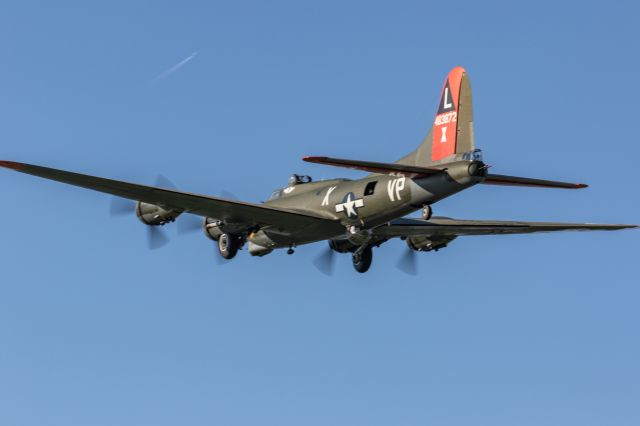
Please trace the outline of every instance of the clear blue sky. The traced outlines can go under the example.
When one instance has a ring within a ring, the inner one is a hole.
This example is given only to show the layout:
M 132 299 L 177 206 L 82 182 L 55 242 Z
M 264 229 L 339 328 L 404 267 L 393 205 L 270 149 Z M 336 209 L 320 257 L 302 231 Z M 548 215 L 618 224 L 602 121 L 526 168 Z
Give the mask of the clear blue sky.
M 310 262 L 325 246 L 302 246 L 293 257 L 281 251 L 260 259 L 243 252 L 232 263 L 218 267 L 214 244 L 199 234 L 177 237 L 157 252 L 145 249 L 145 229 L 134 217 L 110 219 L 108 196 L 0 169 L 0 267 L 0 425 L 569 425 L 640 425 L 639 231 L 460 238 L 443 251 L 420 255 L 420 276 L 406 276 L 393 267 L 405 245 L 396 240 L 375 251 L 373 268 L 365 276 L 353 272 L 348 256 L 340 258 L 333 278 L 320 274 Z M 249 201 L 263 200 L 294 171 L 323 178 L 361 174 L 300 162 L 304 154 L 391 161 L 409 152 L 421 141 L 432 119 L 444 76 L 454 66 L 463 65 L 472 77 L 477 143 L 495 172 L 587 182 L 592 187 L 581 191 L 477 187 L 435 205 L 435 214 L 468 218 L 640 223 L 638 192 L 638 7 L 632 2 L 531 2 L 525 6 L 484 2 L 170 2 L 48 2 L 4 1 L 0 7 L 0 157 L 144 183 L 163 173 L 185 190 L 216 195 L 226 189 Z M 194 52 L 199 54 L 169 77 L 153 79 Z

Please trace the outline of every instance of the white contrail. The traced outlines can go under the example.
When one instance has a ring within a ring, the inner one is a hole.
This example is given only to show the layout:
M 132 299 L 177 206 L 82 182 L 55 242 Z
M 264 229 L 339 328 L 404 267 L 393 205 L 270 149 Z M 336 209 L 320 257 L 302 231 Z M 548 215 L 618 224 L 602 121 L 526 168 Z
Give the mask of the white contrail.
M 194 52 L 186 58 L 176 64 L 160 74 L 154 78 L 151 82 L 154 83 L 161 80 L 166 78 L 188 63 L 190 61 L 198 54 L 198 52 Z

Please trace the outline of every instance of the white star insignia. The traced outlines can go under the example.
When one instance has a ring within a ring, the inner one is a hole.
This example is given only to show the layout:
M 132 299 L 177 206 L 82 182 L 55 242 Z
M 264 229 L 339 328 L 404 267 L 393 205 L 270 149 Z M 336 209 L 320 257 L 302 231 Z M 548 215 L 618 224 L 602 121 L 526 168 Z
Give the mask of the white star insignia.
M 351 193 L 347 195 L 346 201 L 342 203 L 336 204 L 335 209 L 336 207 L 336 212 L 345 212 L 348 217 L 357 216 L 357 208 L 360 208 L 364 206 L 364 202 L 363 199 L 353 199 L 353 195 Z

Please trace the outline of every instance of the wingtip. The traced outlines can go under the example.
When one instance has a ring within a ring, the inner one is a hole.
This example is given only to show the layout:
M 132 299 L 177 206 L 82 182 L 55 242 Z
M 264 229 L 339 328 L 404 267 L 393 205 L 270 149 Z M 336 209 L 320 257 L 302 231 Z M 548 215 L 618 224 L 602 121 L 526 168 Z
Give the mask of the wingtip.
M 634 224 L 615 224 L 613 225 L 607 225 L 612 229 L 616 230 L 629 229 L 635 229 L 639 228 L 640 225 Z
M 579 184 L 575 184 L 575 188 L 577 189 L 581 189 L 589 187 L 589 185 L 588 184 L 578 183 Z
M 19 170 L 23 169 L 25 165 L 21 163 L 9 161 L 6 161 L 0 160 L 0 167 L 3 167 L 15 170 Z
M 317 162 L 321 160 L 325 159 L 328 157 L 316 156 L 303 156 L 302 159 L 303 161 L 310 162 Z

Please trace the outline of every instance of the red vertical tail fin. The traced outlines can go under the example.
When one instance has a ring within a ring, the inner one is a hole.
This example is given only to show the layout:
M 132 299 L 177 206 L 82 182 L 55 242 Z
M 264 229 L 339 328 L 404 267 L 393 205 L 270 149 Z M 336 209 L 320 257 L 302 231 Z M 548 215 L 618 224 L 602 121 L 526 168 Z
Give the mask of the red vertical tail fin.
M 398 163 L 422 167 L 454 161 L 464 153 L 472 152 L 474 148 L 473 118 L 471 90 L 468 75 L 462 67 L 455 67 L 449 72 L 443 86 L 433 125 L 420 147 L 412 153 L 397 162 Z
M 456 153 L 456 143 L 458 134 L 457 130 L 461 83 L 465 70 L 461 67 L 455 67 L 448 75 L 443 87 L 439 104 L 436 114 L 433 126 L 433 137 L 431 159 L 433 161 L 438 161 Z

